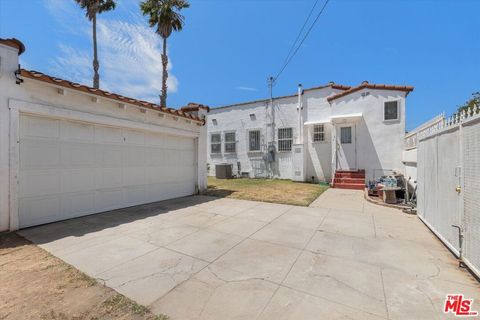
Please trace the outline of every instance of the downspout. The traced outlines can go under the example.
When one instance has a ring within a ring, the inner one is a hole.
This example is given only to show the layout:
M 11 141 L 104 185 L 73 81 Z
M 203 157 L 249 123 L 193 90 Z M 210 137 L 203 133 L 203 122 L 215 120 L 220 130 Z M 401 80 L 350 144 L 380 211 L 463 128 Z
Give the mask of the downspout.
M 298 84 L 298 96 L 297 117 L 297 124 L 298 128 L 297 133 L 297 144 L 303 144 L 303 112 L 302 97 L 303 89 L 302 84 Z

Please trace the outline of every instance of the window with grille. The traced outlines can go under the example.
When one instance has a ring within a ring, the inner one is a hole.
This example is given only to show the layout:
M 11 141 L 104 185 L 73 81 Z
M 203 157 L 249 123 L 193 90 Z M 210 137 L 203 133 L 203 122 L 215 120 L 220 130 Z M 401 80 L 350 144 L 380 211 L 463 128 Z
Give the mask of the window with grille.
M 278 150 L 282 152 L 288 151 L 292 151 L 293 135 L 292 128 L 279 128 L 278 131 Z
M 249 151 L 260 151 L 260 130 L 252 130 L 248 132 L 249 144 Z
M 325 141 L 325 136 L 324 125 L 322 124 L 315 124 L 313 130 L 313 141 L 316 142 L 321 142 Z
M 341 135 L 340 139 L 342 144 L 351 144 L 352 142 L 352 136 L 351 127 L 341 127 Z
M 235 153 L 236 151 L 236 137 L 235 132 L 226 132 L 224 135 L 224 141 L 225 153 Z
M 221 134 L 217 133 L 213 134 L 211 134 L 211 153 L 213 154 L 217 154 L 221 153 Z
M 398 101 L 388 101 L 390 102 L 385 102 L 384 107 L 384 120 L 398 120 L 399 116 L 398 109 Z

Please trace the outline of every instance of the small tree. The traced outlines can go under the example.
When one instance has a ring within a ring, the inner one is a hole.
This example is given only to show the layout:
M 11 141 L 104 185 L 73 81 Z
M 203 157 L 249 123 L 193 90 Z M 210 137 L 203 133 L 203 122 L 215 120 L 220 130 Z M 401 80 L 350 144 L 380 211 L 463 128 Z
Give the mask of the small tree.
M 140 7 L 143 14 L 149 16 L 149 26 L 156 28 L 156 33 L 162 37 L 163 41 L 163 45 L 162 64 L 163 68 L 162 83 L 162 91 L 160 99 L 160 103 L 161 107 L 166 107 L 167 95 L 167 85 L 168 73 L 167 68 L 168 64 L 167 47 L 167 40 L 173 31 L 181 31 L 184 24 L 184 16 L 180 12 L 182 9 L 189 8 L 190 4 L 185 0 L 148 0 L 141 2 Z
M 93 87 L 99 89 L 99 66 L 97 48 L 96 18 L 97 14 L 115 9 L 116 4 L 114 0 L 74 0 L 79 4 L 82 9 L 86 10 L 86 17 L 92 22 L 93 34 L 93 67 L 94 71 L 93 82 Z

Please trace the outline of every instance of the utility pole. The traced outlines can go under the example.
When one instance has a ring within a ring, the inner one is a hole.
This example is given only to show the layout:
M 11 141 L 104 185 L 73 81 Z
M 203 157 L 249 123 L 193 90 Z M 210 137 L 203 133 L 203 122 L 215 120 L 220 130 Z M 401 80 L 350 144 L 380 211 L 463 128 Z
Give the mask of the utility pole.
M 266 120 L 266 132 L 265 130 L 266 136 L 266 160 L 267 176 L 273 178 L 273 170 L 271 167 L 273 164 L 274 149 L 275 135 L 274 115 L 273 96 L 273 87 L 275 84 L 275 78 L 271 75 L 267 80 L 270 93 L 270 102 L 268 107 L 267 105 Z M 270 125 L 270 133 L 268 132 Z

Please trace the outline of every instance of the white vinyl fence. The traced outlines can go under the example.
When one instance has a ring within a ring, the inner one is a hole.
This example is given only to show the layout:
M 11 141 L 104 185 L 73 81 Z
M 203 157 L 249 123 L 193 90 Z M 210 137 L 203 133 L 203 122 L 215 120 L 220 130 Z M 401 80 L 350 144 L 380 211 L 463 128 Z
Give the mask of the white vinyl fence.
M 478 106 L 461 114 L 447 119 L 438 125 L 435 129 L 418 136 L 418 190 L 418 201 L 417 205 L 418 215 L 431 230 L 475 273 L 480 277 L 480 110 Z

